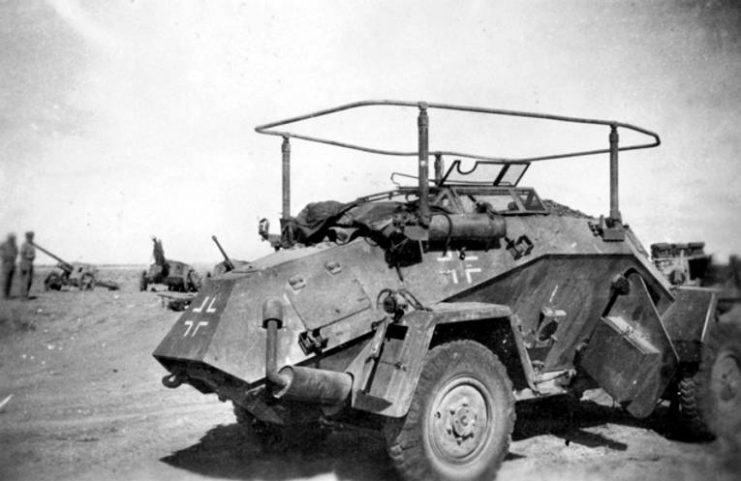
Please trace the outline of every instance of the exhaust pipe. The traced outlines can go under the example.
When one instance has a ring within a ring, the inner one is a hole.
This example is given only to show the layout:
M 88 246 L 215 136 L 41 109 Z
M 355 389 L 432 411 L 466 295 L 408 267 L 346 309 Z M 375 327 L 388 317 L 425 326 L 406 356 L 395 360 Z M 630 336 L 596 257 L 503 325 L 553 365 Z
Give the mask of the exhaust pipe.
M 278 399 L 282 398 L 299 401 L 316 403 L 324 405 L 339 405 L 349 398 L 352 386 L 352 376 L 346 373 L 298 366 L 286 366 L 279 371 L 280 376 L 289 380 L 287 386 L 282 390 L 274 393 L 274 397 Z
M 263 328 L 267 329 L 266 344 L 266 356 L 265 361 L 266 377 L 280 392 L 287 388 L 290 383 L 290 378 L 279 373 L 277 365 L 278 331 L 283 325 L 283 311 L 282 302 L 278 299 L 272 298 L 265 301 L 263 305 Z
M 352 387 L 352 376 L 346 373 L 298 366 L 287 366 L 277 370 L 278 330 L 283 326 L 283 312 L 282 303 L 279 299 L 273 298 L 265 301 L 263 305 L 263 327 L 267 330 L 265 367 L 267 380 L 275 386 L 273 398 L 315 403 L 326 405 L 337 405 L 343 403 L 349 398 Z

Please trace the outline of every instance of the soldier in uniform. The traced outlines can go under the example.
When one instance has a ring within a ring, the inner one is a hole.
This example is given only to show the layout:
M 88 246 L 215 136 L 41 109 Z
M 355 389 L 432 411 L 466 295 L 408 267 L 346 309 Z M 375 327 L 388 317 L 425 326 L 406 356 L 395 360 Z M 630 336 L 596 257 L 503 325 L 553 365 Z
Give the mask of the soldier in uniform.
M 2 274 L 3 296 L 7 300 L 10 296 L 11 289 L 16 265 L 16 260 L 18 253 L 15 234 L 10 233 L 4 243 L 0 244 L 0 256 L 2 263 Z
M 35 258 L 35 249 L 33 243 L 34 233 L 31 231 L 25 233 L 26 240 L 21 247 L 20 254 L 21 293 L 22 298 L 28 299 L 30 290 L 33 280 L 33 262 Z

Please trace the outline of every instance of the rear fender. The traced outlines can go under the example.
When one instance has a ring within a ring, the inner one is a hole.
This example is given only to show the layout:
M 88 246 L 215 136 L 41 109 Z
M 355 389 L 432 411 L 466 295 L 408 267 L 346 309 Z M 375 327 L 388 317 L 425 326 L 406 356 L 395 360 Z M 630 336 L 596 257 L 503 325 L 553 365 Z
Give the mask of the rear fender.
M 418 310 L 407 314 L 398 322 L 387 322 L 378 326 L 377 337 L 383 340 L 376 349 L 370 341 L 364 352 L 348 370 L 356 380 L 351 402 L 352 408 L 390 417 L 401 417 L 407 414 L 428 350 L 435 345 L 456 338 L 473 338 L 482 337 L 482 343 L 488 345 L 486 334 L 477 336 L 470 333 L 492 333 L 495 327 L 504 326 L 511 333 L 512 312 L 507 306 L 482 303 L 452 303 L 435 305 L 431 310 Z M 516 347 L 512 346 L 517 357 Z
M 717 296 L 715 292 L 707 288 L 691 287 L 678 287 L 675 293 L 675 301 L 663 316 L 662 320 L 668 335 L 675 347 L 681 364 L 699 364 L 701 357 L 701 347 L 709 335 L 715 324 L 717 301 Z

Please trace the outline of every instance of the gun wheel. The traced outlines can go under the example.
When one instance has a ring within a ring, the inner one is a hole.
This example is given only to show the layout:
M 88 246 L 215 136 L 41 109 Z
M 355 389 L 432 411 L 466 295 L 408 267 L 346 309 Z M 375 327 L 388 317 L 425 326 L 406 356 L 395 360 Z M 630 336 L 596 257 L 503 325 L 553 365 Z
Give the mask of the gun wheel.
M 200 287 L 200 283 L 197 275 L 192 269 L 187 272 L 185 283 L 184 281 L 184 292 L 197 292 Z
M 437 346 L 428 352 L 408 413 L 403 419 L 389 421 L 385 428 L 389 455 L 403 478 L 407 480 L 492 480 L 507 452 L 515 420 L 512 386 L 504 367 L 496 356 L 484 346 L 474 341 L 456 341 Z
M 58 273 L 52 272 L 45 278 L 44 283 L 44 287 L 46 291 L 51 290 L 60 290 L 62 285 L 62 280 Z
M 84 274 L 80 280 L 80 290 L 90 291 L 94 289 L 95 285 L 95 277 L 91 274 Z

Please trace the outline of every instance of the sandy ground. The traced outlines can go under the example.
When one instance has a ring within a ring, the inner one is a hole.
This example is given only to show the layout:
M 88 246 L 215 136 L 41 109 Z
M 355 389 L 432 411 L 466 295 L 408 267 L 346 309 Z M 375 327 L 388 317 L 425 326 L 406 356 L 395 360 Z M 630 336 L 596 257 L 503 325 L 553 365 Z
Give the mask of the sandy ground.
M 234 419 L 230 405 L 185 386 L 170 391 L 159 383 L 165 372 L 150 354 L 179 314 L 163 309 L 156 294 L 136 291 L 138 269 L 105 269 L 103 275 L 122 282 L 122 291 L 112 292 L 100 288 L 92 292 L 41 292 L 43 270 L 39 270 L 31 301 L 11 300 L 0 304 L 0 401 L 13 395 L 0 412 L 0 480 L 198 480 L 225 479 L 234 480 L 341 479 L 365 481 L 398 479 L 387 461 L 382 438 L 376 433 L 351 429 L 333 433 L 325 444 L 299 452 L 263 455 L 255 442 L 246 438 Z M 672 438 L 663 408 L 647 420 L 637 421 L 614 406 L 606 395 L 596 390 L 589 400 L 576 404 L 557 398 L 518 406 L 518 420 L 510 453 L 499 474 L 498 480 L 741 480 L 741 474 L 724 469 L 720 462 L 721 443 L 700 444 Z

